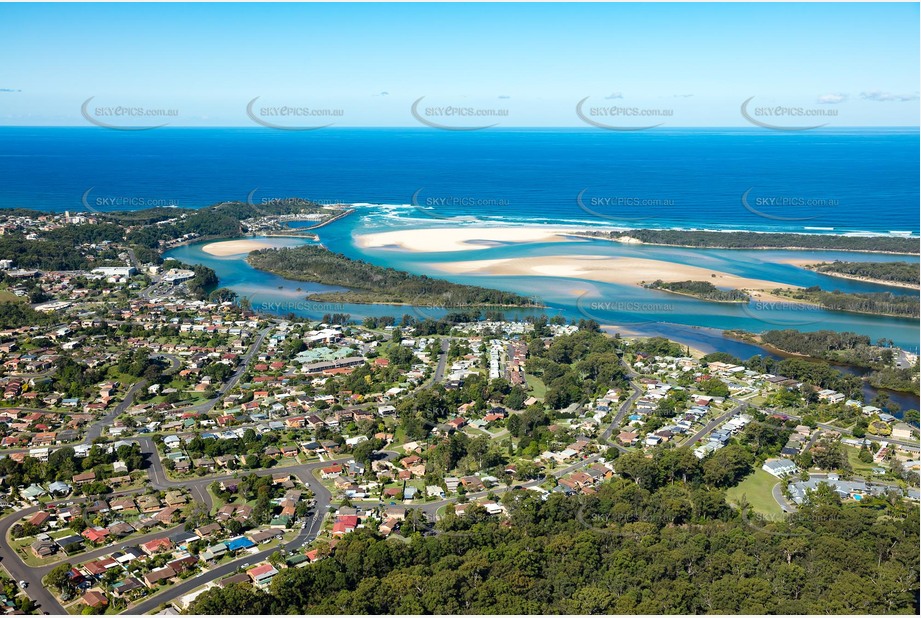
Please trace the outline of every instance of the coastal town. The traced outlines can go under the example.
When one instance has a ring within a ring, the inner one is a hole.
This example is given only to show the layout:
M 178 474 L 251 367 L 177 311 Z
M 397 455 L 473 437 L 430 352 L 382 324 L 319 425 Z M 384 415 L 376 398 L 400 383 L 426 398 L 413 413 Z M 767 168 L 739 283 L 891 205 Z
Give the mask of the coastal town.
M 0 598 L 5 613 L 177 614 L 195 607 L 196 599 L 212 589 L 239 585 L 268 590 L 279 573 L 331 559 L 339 544 L 359 533 L 406 540 L 418 535 L 458 534 L 455 521 L 493 519 L 514 526 L 510 511 L 523 494 L 541 501 L 593 498 L 613 478 L 652 488 L 651 464 L 672 456 L 676 470 L 699 476 L 759 527 L 781 521 L 829 490 L 844 504 L 882 499 L 910 504 L 919 502 L 918 411 L 900 411 L 884 398 L 868 402 L 798 375 L 785 375 L 721 354 L 704 354 L 662 338 L 608 336 L 594 322 L 553 319 L 459 321 L 437 330 L 425 316 L 357 321 L 339 313 L 312 319 L 261 313 L 223 289 L 196 295 L 198 271 L 186 264 L 144 262 L 117 241 L 86 242 L 77 250 L 102 266 L 70 270 L 23 268 L 12 259 L 0 262 L 0 386 L 4 395 L 0 415 L 0 572 L 6 584 Z M 90 214 L 12 217 L 0 221 L 0 233 L 25 235 L 97 223 Z M 917 357 L 903 351 L 897 362 L 917 366 Z M 601 525 L 580 519 L 588 529 Z
M 921 616 L 921 182 L 918 2 L 422 2 L 49 3 L 0 0 L 4 56 L 0 94 L 0 616 Z

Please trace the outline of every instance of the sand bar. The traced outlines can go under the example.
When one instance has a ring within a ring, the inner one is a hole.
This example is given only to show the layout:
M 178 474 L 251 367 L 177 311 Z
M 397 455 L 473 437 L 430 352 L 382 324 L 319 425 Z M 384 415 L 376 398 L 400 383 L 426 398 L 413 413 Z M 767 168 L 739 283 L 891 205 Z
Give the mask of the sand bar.
M 575 255 L 561 255 L 510 259 L 459 261 L 433 265 L 440 270 L 454 274 L 497 276 L 538 276 L 575 278 L 604 283 L 627 285 L 637 285 L 658 280 L 669 282 L 693 280 L 710 282 L 717 287 L 745 290 L 760 298 L 771 296 L 770 291 L 779 288 L 800 288 L 795 285 L 743 277 L 716 270 L 664 261 L 639 258 Z M 786 298 L 786 302 L 794 302 Z
M 221 257 L 248 253 L 255 250 L 284 246 L 284 242 L 280 243 L 276 241 L 262 240 L 243 239 L 241 240 L 234 240 L 217 242 L 208 244 L 202 247 L 202 251 L 208 254 Z
M 776 260 L 776 263 L 791 265 L 799 267 L 804 267 L 817 264 L 822 263 L 822 260 L 811 259 L 793 258 L 784 258 L 782 259 Z
M 360 248 L 394 248 L 406 251 L 419 252 L 446 252 L 482 249 L 507 243 L 550 242 L 581 242 L 581 239 L 566 237 L 562 234 L 573 233 L 577 228 L 570 232 L 558 227 L 468 227 L 407 229 L 356 235 L 355 242 Z

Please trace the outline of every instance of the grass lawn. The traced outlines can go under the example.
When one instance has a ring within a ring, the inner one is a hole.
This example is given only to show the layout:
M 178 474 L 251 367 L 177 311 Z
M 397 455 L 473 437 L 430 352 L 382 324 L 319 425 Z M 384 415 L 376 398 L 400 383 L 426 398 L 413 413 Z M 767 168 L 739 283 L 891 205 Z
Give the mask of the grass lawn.
M 225 501 L 216 495 L 211 488 L 211 484 L 207 484 L 207 492 L 211 498 L 213 507 L 212 509 L 215 513 L 219 509 L 225 505 Z
M 530 374 L 526 374 L 525 377 L 528 388 L 531 395 L 542 401 L 544 400 L 546 393 L 546 387 L 542 380 L 539 378 Z
M 881 466 L 875 462 L 871 463 L 866 463 L 860 460 L 858 456 L 860 449 L 854 447 L 846 446 L 844 448 L 850 464 L 853 470 L 854 474 L 870 478 L 874 477 L 873 469 Z
M 394 438 L 391 446 L 395 445 L 398 446 L 404 444 L 409 441 L 409 439 L 405 431 L 405 430 L 401 424 L 394 429 L 388 425 L 388 431 L 392 431 L 394 434 Z
M 34 567 L 38 567 L 57 562 L 66 559 L 66 554 L 60 551 L 57 553 L 45 558 L 40 558 L 34 555 L 29 547 L 34 540 L 34 536 L 27 539 L 22 539 L 10 541 L 10 546 L 16 551 L 20 558 L 27 566 Z
M 729 489 L 727 493 L 727 500 L 736 505 L 740 504 L 743 494 L 754 511 L 766 517 L 779 519 L 783 513 L 781 508 L 772 495 L 772 489 L 780 480 L 763 470 L 758 469 L 736 486 Z
M 24 298 L 20 297 L 16 295 L 8 289 L 0 289 L 0 302 L 24 302 Z

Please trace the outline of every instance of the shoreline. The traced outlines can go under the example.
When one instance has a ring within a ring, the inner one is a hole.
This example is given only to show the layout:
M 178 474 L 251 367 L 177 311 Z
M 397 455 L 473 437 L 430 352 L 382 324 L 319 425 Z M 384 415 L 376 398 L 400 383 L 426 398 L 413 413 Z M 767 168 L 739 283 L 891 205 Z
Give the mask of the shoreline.
M 678 248 L 708 250 L 732 250 L 743 251 L 747 250 L 764 251 L 818 251 L 827 252 L 832 251 L 841 252 L 875 254 L 917 256 L 918 253 L 842 248 L 838 249 L 819 247 L 773 247 L 761 246 L 739 247 L 717 246 L 705 246 L 686 244 L 660 243 L 648 242 L 631 237 L 629 241 L 601 236 L 594 236 L 586 234 L 572 234 L 581 238 L 636 245 L 655 246 Z M 850 238 L 842 234 L 809 234 L 793 232 L 767 232 L 745 231 L 743 233 L 772 233 L 792 235 L 815 236 L 819 237 L 830 236 L 845 238 Z M 727 234 L 739 233 L 739 230 L 729 231 L 723 231 L 713 230 L 712 233 Z M 878 235 L 871 238 L 902 238 L 897 236 Z M 663 231 L 688 231 L 686 230 L 668 229 Z
M 414 252 L 447 252 L 480 249 L 511 244 L 534 242 L 557 242 L 604 241 L 637 246 L 655 246 L 688 249 L 709 250 L 793 251 L 836 252 L 908 256 L 917 256 L 919 253 L 851 248 L 752 245 L 743 247 L 654 242 L 648 242 L 629 236 L 630 232 L 646 229 L 613 227 L 599 228 L 597 236 L 585 230 L 585 225 L 562 224 L 501 225 L 493 226 L 479 225 L 455 227 L 413 227 L 360 233 L 353 236 L 356 246 L 363 249 L 387 249 Z M 825 237 L 852 238 L 842 234 L 810 234 L 798 232 L 762 232 L 746 230 L 706 230 L 711 233 L 729 235 L 740 233 Z M 879 235 L 872 238 L 904 238 L 899 236 Z M 689 232 L 689 230 L 670 228 L 662 231 Z M 621 234 L 615 238 L 606 235 L 615 233 Z
M 212 242 L 206 244 L 201 247 L 202 252 L 215 257 L 226 257 L 247 254 L 253 251 L 263 249 L 272 249 L 285 246 L 277 242 L 273 242 L 265 240 L 256 240 L 252 238 L 245 238 Z
M 921 285 L 910 284 L 906 283 L 887 281 L 850 275 L 842 273 L 825 272 L 802 266 L 806 270 L 822 275 L 826 275 L 832 277 L 869 283 L 890 287 L 894 287 L 902 289 L 921 290 Z
M 443 309 L 448 312 L 452 310 L 477 309 L 491 308 L 496 309 L 548 309 L 547 305 L 510 305 L 488 304 L 475 304 L 451 307 L 447 307 L 443 305 L 433 304 L 427 305 L 421 304 L 377 301 L 367 302 L 349 300 L 347 304 L 377 306 L 415 307 L 422 309 Z M 305 300 L 309 302 L 317 301 L 317 302 L 340 303 L 345 304 L 345 301 L 333 299 L 323 299 L 318 297 L 325 294 L 338 294 L 338 292 L 318 292 L 313 295 L 306 295 Z M 262 272 L 267 272 L 260 269 L 256 269 Z
M 452 274 L 468 275 L 554 277 L 578 279 L 600 283 L 643 286 L 645 282 L 660 280 L 671 282 L 690 280 L 706 280 L 722 287 L 728 287 L 746 292 L 754 299 L 781 299 L 773 294 L 773 290 L 781 288 L 803 289 L 798 285 L 743 277 L 722 271 L 666 261 L 643 258 L 573 255 L 559 255 L 523 258 L 510 258 L 487 260 L 455 261 L 433 265 L 436 270 Z M 787 302 L 796 303 L 794 299 L 783 299 Z M 697 297 L 681 294 L 690 298 Z M 655 291 L 667 291 L 645 288 Z
M 582 241 L 571 239 L 576 235 L 560 226 L 507 226 L 485 227 L 481 226 L 461 227 L 427 227 L 411 228 L 355 234 L 353 239 L 357 248 L 395 250 L 417 253 L 436 253 L 478 250 L 515 244 L 534 243 L 565 243 Z
M 841 372 L 837 367 L 846 367 L 865 373 L 856 376 L 873 389 L 879 391 L 888 391 L 899 394 L 901 396 L 919 397 L 919 394 L 909 390 L 899 390 L 888 387 L 874 386 L 870 380 L 870 375 L 878 369 L 839 361 L 833 361 L 808 355 L 791 352 L 763 342 L 760 333 L 736 330 L 723 330 L 723 336 L 729 339 L 756 346 L 761 348 L 785 359 L 801 359 L 810 362 L 825 364 Z
M 682 292 L 671 290 L 664 288 L 651 287 L 643 282 L 639 283 L 643 288 L 651 290 L 665 292 L 682 296 L 693 298 L 701 301 L 726 304 L 747 304 L 751 302 L 751 298 L 744 300 L 718 300 L 706 298 L 686 292 Z
M 851 309 L 838 309 L 832 308 L 804 299 L 792 299 L 780 294 L 775 296 L 789 302 L 793 303 L 806 304 L 827 311 L 834 313 L 847 313 L 859 315 L 866 315 L 879 317 L 883 317 L 912 320 L 918 320 L 917 316 L 898 314 L 870 312 Z

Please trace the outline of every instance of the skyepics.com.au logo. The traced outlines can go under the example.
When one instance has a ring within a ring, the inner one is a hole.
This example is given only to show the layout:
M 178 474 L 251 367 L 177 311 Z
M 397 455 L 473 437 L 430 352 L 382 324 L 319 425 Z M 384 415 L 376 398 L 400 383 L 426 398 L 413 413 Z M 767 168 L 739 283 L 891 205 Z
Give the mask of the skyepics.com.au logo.
M 165 127 L 181 115 L 177 108 L 154 108 L 136 105 L 113 103 L 102 104 L 98 101 L 94 103 L 95 95 L 84 101 L 81 107 L 81 114 L 89 123 L 107 129 L 123 131 L 142 131 Z
M 590 95 L 583 98 L 575 105 L 575 111 L 578 118 L 587 125 L 606 130 L 627 132 L 649 130 L 662 126 L 674 118 L 675 110 L 669 107 L 652 107 L 622 104 L 618 101 L 624 98 L 621 93 L 615 93 L 604 98 L 608 103 L 589 104 Z
M 576 309 L 583 316 L 600 324 L 612 323 L 629 328 L 638 327 L 653 323 L 663 321 L 656 318 L 657 314 L 675 312 L 675 307 L 672 303 L 664 302 L 652 302 L 596 297 L 592 291 L 584 291 L 576 298 Z
M 312 107 L 301 103 L 295 104 L 271 104 L 257 103 L 261 97 L 257 96 L 248 102 L 246 106 L 246 114 L 255 124 L 272 129 L 286 131 L 310 131 L 330 127 L 345 116 L 345 109 L 334 107 Z
M 752 96 L 745 100 L 740 107 L 741 116 L 748 122 L 757 127 L 778 131 L 804 131 L 817 129 L 828 125 L 829 121 L 839 118 L 839 110 L 827 104 L 819 107 L 812 107 L 799 105 L 777 104 L 764 103 L 760 105 L 753 103 L 756 97 Z
M 433 100 L 423 103 L 427 96 L 422 96 L 415 100 L 409 109 L 412 117 L 422 125 L 446 131 L 477 131 L 497 126 L 503 121 L 507 120 L 511 113 L 509 107 L 489 106 L 478 104 L 459 104 L 455 101 L 440 102 Z
M 240 300 L 252 310 L 257 312 L 278 315 L 292 314 L 318 318 L 328 314 L 344 314 L 347 309 L 346 304 L 310 300 L 309 298 L 301 300 L 275 300 L 262 298 L 258 295 L 244 296 Z
M 179 207 L 179 198 L 169 198 L 132 195 L 93 195 L 95 187 L 91 187 L 84 192 L 81 197 L 81 202 L 88 212 L 92 212 L 103 215 L 122 210 L 134 210 L 150 208 L 174 208 Z
M 507 209 L 511 203 L 509 199 L 482 196 L 466 195 L 423 195 L 424 189 L 420 188 L 411 196 L 411 204 L 418 213 L 433 219 L 459 221 L 476 221 L 478 217 L 471 215 L 452 215 L 447 213 L 453 211 L 471 209 L 494 213 L 496 209 Z
M 584 212 L 594 217 L 619 222 L 639 221 L 662 216 L 666 214 L 667 210 L 674 207 L 676 203 L 674 199 L 657 197 L 634 195 L 614 195 L 592 194 L 587 187 L 578 193 L 576 200 L 577 206 Z
M 348 204 L 342 199 L 316 198 L 306 198 L 286 196 L 256 196 L 260 188 L 256 187 L 247 194 L 246 203 L 261 216 L 272 217 L 280 216 L 279 208 L 296 215 L 298 211 L 313 211 L 321 207 L 344 207 Z M 314 218 L 321 220 L 329 215 L 317 212 Z
M 830 214 L 841 205 L 839 200 L 835 198 L 809 196 L 758 191 L 753 187 L 745 191 L 741 197 L 741 204 L 749 212 L 763 218 L 779 221 L 806 221 L 816 219 Z
M 754 298 L 750 302 L 742 304 L 742 311 L 751 318 L 763 323 L 789 328 L 805 327 L 821 323 L 827 319 L 827 309 L 820 304 L 806 301 L 801 302 L 794 299 L 788 301 L 781 299 L 760 299 Z

